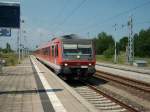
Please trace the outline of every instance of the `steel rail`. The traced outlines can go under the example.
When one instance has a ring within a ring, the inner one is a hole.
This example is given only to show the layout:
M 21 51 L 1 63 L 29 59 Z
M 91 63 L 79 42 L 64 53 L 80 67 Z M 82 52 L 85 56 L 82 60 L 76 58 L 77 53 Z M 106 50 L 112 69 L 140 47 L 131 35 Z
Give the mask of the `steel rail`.
M 83 82 L 84 84 L 88 86 L 88 87 L 92 89 L 96 92 L 104 96 L 114 102 L 118 104 L 124 108 L 126 108 L 128 111 L 133 112 L 138 112 L 140 111 L 134 108 L 129 105 L 125 104 L 124 102 L 120 101 L 117 99 L 105 93 L 99 89 L 97 87 L 90 84 L 86 82 Z
M 116 75 L 114 74 L 99 70 L 97 70 L 95 75 L 94 76 L 94 77 L 104 79 L 105 80 L 114 82 L 119 83 L 123 85 L 132 87 L 139 90 L 150 93 L 150 84 L 146 83 L 147 82 L 140 81 L 133 79 L 121 76 Z

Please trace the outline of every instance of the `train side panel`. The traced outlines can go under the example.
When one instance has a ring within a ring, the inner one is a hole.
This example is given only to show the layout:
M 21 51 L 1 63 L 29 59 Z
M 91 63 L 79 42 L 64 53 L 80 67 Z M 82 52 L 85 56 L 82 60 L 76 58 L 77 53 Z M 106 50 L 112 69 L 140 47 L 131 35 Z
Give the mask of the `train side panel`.
M 83 57 L 79 55 L 80 54 L 75 55 L 75 57 L 70 60 L 70 59 L 67 60 L 64 56 L 64 50 L 63 46 L 64 44 L 61 39 L 56 38 L 56 39 L 53 40 L 48 44 L 47 45 L 40 48 L 35 52 L 36 57 L 38 58 L 45 63 L 50 66 L 59 74 L 66 77 L 83 77 L 83 78 L 91 76 L 95 73 L 95 62 L 96 64 L 95 55 L 95 51 L 93 47 L 92 46 L 92 51 L 93 51 L 91 55 L 92 59 L 86 59 L 88 58 L 79 59 Z

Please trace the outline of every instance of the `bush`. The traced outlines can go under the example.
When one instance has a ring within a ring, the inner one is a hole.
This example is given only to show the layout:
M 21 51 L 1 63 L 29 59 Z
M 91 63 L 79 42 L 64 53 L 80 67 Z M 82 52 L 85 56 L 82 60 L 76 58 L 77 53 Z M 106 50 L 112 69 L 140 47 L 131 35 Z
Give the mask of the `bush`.
M 109 47 L 108 49 L 104 51 L 103 55 L 107 58 L 112 58 L 112 57 L 114 54 L 114 48 L 113 47 Z
M 0 58 L 5 60 L 6 61 L 5 65 L 7 66 L 16 65 L 17 63 L 17 58 L 16 54 L 12 53 L 0 53 Z

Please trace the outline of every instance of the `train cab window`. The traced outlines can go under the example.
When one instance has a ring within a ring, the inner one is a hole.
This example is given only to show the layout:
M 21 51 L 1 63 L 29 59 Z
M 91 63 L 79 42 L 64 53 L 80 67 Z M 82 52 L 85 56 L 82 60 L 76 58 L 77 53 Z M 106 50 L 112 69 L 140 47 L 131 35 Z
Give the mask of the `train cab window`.
M 56 55 L 54 56 L 58 57 L 58 45 L 55 46 L 55 51 Z

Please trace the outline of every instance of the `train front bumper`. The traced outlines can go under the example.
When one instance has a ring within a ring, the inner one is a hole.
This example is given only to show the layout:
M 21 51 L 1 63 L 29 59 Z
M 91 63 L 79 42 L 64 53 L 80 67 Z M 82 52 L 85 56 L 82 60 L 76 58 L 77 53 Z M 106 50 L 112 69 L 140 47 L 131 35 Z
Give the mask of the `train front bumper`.
M 63 67 L 62 69 L 62 73 L 66 75 L 68 74 L 69 75 L 70 74 L 78 76 L 78 75 L 82 76 L 93 75 L 96 71 L 94 66 L 91 66 L 86 68 L 78 67 Z

